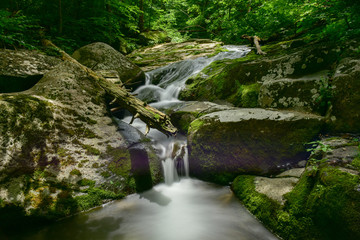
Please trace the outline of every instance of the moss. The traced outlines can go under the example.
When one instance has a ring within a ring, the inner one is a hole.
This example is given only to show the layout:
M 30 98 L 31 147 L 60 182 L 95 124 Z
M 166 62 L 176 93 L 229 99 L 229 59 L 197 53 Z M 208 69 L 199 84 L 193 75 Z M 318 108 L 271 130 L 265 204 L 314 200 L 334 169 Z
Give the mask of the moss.
M 76 183 L 81 186 L 85 186 L 94 187 L 96 182 L 94 180 L 90 180 L 90 179 L 85 178 L 80 180 Z
M 95 148 L 90 145 L 82 144 L 82 146 L 86 151 L 88 154 L 93 155 L 99 155 L 101 154 L 100 150 L 99 150 Z
M 103 204 L 104 200 L 111 200 L 120 199 L 124 197 L 124 195 L 120 193 L 119 194 L 109 191 L 98 188 L 88 188 L 90 189 L 85 190 L 86 195 L 75 197 L 75 199 L 81 210 L 87 210 L 89 209 L 100 205 Z
M 121 176 L 125 178 L 128 178 L 129 174 L 131 171 L 131 163 L 129 151 L 126 149 L 118 148 L 114 148 L 109 145 L 108 144 L 107 149 L 105 155 L 111 157 L 112 159 L 107 166 L 108 170 L 113 173 L 119 176 Z
M 192 121 L 190 125 L 191 131 L 189 128 L 189 131 L 194 132 L 199 129 L 204 125 L 204 123 L 201 119 L 198 119 L 194 120 L 193 123 Z
M 238 107 L 253 108 L 258 107 L 258 98 L 260 90 L 261 85 L 258 83 L 256 83 L 248 85 L 242 85 L 238 83 L 237 86 L 238 91 L 226 100 L 232 103 L 236 106 Z
M 214 57 L 215 56 L 221 52 L 226 52 L 230 51 L 226 49 L 221 47 L 222 46 L 218 46 L 217 48 L 216 46 L 215 52 L 207 56 L 210 58 L 210 57 Z
M 255 191 L 254 176 L 243 175 L 237 177 L 232 184 L 232 188 L 235 194 L 244 204 L 250 212 L 254 214 L 257 218 L 268 226 L 276 226 L 277 212 L 280 208 L 279 204 L 273 200 L 272 200 L 265 195 Z
M 105 178 L 109 178 L 111 175 L 111 173 L 107 171 L 103 171 L 103 173 L 102 171 L 100 175 Z
M 316 170 L 307 171 L 301 176 L 300 180 L 292 191 L 284 196 L 287 201 L 283 207 L 275 203 L 264 195 L 255 191 L 254 176 L 240 176 L 236 178 L 233 184 L 233 190 L 237 197 L 242 200 L 245 206 L 268 227 L 284 239 L 294 240 L 301 239 L 317 240 L 338 239 L 359 239 L 360 235 L 360 196 L 359 185 L 360 181 L 359 176 L 355 176 L 341 171 L 335 167 L 324 164 Z
M 190 128 L 190 123 L 202 115 L 196 112 L 190 112 L 178 111 L 171 114 L 171 120 L 175 127 L 176 126 L 180 132 L 186 134 L 188 131 L 189 126 Z
M 77 169 L 73 169 L 70 173 L 70 175 L 79 176 L 81 176 L 82 175 L 80 171 Z
M 360 170 L 360 155 L 359 155 L 352 161 L 351 165 L 357 169 L 359 172 Z
M 58 148 L 57 153 L 59 156 L 60 157 L 66 157 L 67 155 L 67 150 L 63 148 Z

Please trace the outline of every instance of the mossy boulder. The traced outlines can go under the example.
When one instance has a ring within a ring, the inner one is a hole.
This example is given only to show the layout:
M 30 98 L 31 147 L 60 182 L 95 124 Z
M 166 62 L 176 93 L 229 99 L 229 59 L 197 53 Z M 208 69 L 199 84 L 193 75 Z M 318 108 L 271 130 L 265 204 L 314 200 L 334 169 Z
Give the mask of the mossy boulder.
M 360 187 L 359 183 L 360 179 L 358 170 L 360 170 L 357 164 L 360 155 L 359 143 L 357 138 L 350 137 L 346 139 L 341 137 L 331 137 L 320 141 L 316 151 L 322 151 L 323 155 L 316 159 L 311 159 L 308 163 L 307 168 L 291 191 L 281 194 L 281 198 L 285 201 L 282 204 L 271 197 L 272 191 L 267 192 L 258 187 L 259 184 L 258 177 L 246 175 L 238 176 L 233 183 L 232 188 L 235 194 L 254 215 L 268 227 L 284 239 L 294 240 L 301 239 L 319 240 L 326 239 L 358 239 L 360 235 Z M 357 155 L 352 156 L 345 167 L 340 166 L 336 163 L 327 159 L 329 154 L 340 151 L 346 146 L 355 146 L 358 148 Z M 268 183 L 280 177 L 285 177 L 280 175 L 276 178 L 268 178 Z M 283 188 L 287 188 L 285 184 Z
M 321 117 L 314 115 L 296 112 L 282 111 L 274 111 L 259 109 L 233 109 L 207 114 L 197 119 L 190 124 L 188 139 L 190 167 L 190 173 L 195 177 L 206 180 L 223 184 L 230 182 L 239 174 L 244 173 L 271 174 L 293 165 L 307 158 L 307 153 L 304 144 L 312 139 L 317 137 L 321 130 L 323 125 L 323 121 Z
M 54 57 L 48 56 L 38 51 L 20 50 L 16 51 L 12 50 L 0 49 L 0 93 L 20 92 L 28 89 L 35 85 L 42 77 L 43 75 L 54 67 L 62 61 Z
M 110 46 L 104 43 L 96 42 L 85 46 L 75 51 L 72 56 L 82 64 L 90 68 L 95 71 L 100 70 L 115 70 L 119 74 L 120 80 L 130 87 L 135 88 L 144 84 L 145 82 L 145 75 L 143 71 L 137 66 L 129 60 L 123 55 Z
M 111 200 L 121 198 L 136 191 L 137 183 L 134 174 L 136 168 L 132 161 L 132 153 L 128 148 L 128 144 L 115 123 L 107 111 L 105 92 L 80 68 L 68 62 L 64 62 L 45 74 L 43 78 L 31 89 L 21 93 L 0 95 L 0 148 L 0 213 L 1 230 L 7 230 L 18 221 L 31 221 L 35 219 L 55 220 L 102 204 Z M 149 157 L 143 160 L 148 162 L 151 172 L 157 173 L 151 176 L 151 183 L 161 180 L 158 160 L 153 152 L 149 151 Z M 5 216 L 13 216 L 5 221 Z
M 258 107 L 258 96 L 260 87 L 264 82 L 277 80 L 285 78 L 297 78 L 324 70 L 330 69 L 332 65 L 336 62 L 341 52 L 341 49 L 327 44 L 319 44 L 295 45 L 293 41 L 271 44 L 265 47 L 268 53 L 265 57 L 257 55 L 252 52 L 243 58 L 231 60 L 223 60 L 214 62 L 197 75 L 189 79 L 186 83 L 186 87 L 180 94 L 180 99 L 185 100 L 198 100 L 205 101 L 226 100 L 238 107 Z
M 295 110 L 325 114 L 327 109 L 327 102 L 330 97 L 330 92 L 328 78 L 328 71 L 324 71 L 309 75 L 303 76 L 299 78 L 289 78 L 265 81 L 260 87 L 259 100 L 259 106 L 263 108 L 294 109 Z
M 344 132 L 359 133 L 360 131 L 360 61 L 359 59 L 349 58 L 344 58 L 338 65 L 336 69 L 334 74 L 332 83 L 333 89 L 333 93 L 332 106 L 333 104 L 332 115 L 333 115 L 332 120 L 330 131 L 337 132 Z

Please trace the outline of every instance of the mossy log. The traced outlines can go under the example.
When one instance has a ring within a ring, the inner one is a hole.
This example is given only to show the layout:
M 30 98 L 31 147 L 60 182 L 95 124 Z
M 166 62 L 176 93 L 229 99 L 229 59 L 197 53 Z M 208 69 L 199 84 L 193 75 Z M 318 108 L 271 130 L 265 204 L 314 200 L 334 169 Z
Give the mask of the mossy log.
M 42 40 L 43 44 L 48 47 L 52 48 L 61 54 L 61 59 L 75 64 L 84 70 L 90 78 L 100 85 L 108 95 L 114 98 L 113 102 L 115 102 L 126 109 L 133 114 L 134 118 L 139 118 L 146 123 L 148 127 L 154 128 L 160 131 L 168 136 L 177 134 L 177 129 L 173 126 L 170 120 L 169 116 L 154 108 L 145 103 L 132 95 L 128 90 L 113 83 L 108 81 L 104 78 L 87 67 L 81 64 L 61 49 L 48 40 Z

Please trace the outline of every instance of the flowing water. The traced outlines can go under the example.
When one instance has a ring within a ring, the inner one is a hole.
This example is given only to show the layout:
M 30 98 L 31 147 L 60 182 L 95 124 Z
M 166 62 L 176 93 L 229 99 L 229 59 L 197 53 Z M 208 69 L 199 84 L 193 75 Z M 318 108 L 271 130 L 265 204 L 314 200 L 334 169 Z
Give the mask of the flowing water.
M 67 239 L 156 240 L 270 240 L 278 239 L 259 223 L 240 203 L 234 196 L 229 187 L 223 187 L 189 178 L 189 172 L 186 142 L 186 137 L 181 135 L 172 138 L 168 138 L 157 130 L 152 129 L 148 135 L 158 153 L 163 165 L 165 183 L 155 186 L 152 190 L 139 194 L 133 194 L 120 201 L 113 202 L 91 211 L 66 219 L 44 229 L 27 239 Z M 200 58 L 193 60 L 187 60 L 154 70 L 147 74 L 147 83 L 135 91 L 140 99 L 153 101 L 152 106 L 162 109 L 182 103 L 178 99 L 178 94 L 188 78 L 197 73 L 214 61 L 227 58 L 232 59 L 243 57 L 249 52 L 248 48 L 241 46 L 225 46 L 230 52 L 223 52 L 212 58 Z M 145 133 L 145 124 L 136 119 L 133 126 Z M 126 122 L 130 122 L 131 116 L 122 119 Z

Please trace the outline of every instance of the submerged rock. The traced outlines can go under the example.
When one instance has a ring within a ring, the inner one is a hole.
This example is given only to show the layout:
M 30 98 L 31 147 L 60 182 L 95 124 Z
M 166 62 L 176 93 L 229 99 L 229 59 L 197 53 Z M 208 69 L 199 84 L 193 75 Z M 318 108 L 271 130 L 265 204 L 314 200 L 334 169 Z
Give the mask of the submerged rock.
M 203 116 L 193 121 L 190 125 L 188 138 L 190 170 L 191 175 L 206 180 L 226 184 L 234 179 L 236 175 L 246 173 L 270 174 L 295 165 L 308 156 L 304 144 L 317 137 L 321 130 L 323 125 L 323 119 L 316 115 L 285 111 L 274 111 L 259 109 L 234 109 L 211 113 Z
M 73 57 L 77 60 L 82 64 L 90 68 L 95 71 L 100 70 L 115 70 L 119 73 L 120 80 L 128 86 L 134 88 L 134 89 L 144 84 L 145 82 L 145 75 L 143 71 L 137 66 L 129 60 L 123 55 L 110 46 L 104 43 L 96 42 L 85 46 L 77 50 L 73 53 Z
M 62 61 L 54 57 L 48 56 L 38 51 L 20 50 L 16 51 L 12 50 L 0 50 L 0 93 L 20 92 L 28 89 L 35 85 L 42 77 L 45 73 L 52 69 Z

